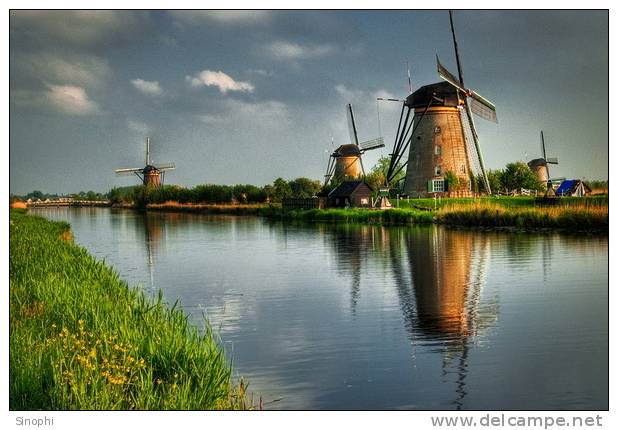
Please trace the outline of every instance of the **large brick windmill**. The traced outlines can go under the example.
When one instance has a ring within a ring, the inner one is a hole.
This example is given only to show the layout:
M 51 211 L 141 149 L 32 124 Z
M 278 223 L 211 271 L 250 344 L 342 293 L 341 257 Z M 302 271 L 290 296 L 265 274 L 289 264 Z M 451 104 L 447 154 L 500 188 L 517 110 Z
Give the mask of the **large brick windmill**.
M 150 159 L 150 138 L 146 137 L 145 167 L 139 168 L 128 168 L 116 169 L 115 171 L 117 175 L 129 175 L 134 174 L 140 178 L 144 186 L 154 187 L 158 187 L 162 185 L 164 181 L 165 172 L 176 168 L 174 163 L 161 164 L 155 165 Z
M 437 72 L 444 81 L 423 86 L 410 94 L 403 103 L 390 164 L 386 177 L 386 186 L 394 186 L 390 183 L 402 169 L 407 167 L 403 193 L 415 197 L 424 197 L 436 195 L 472 196 L 471 177 L 480 175 L 487 193 L 491 194 L 480 148 L 478 136 L 472 114 L 497 123 L 495 105 L 474 91 L 464 86 L 463 75 L 451 12 L 449 12 L 450 21 L 458 72 L 458 78 L 448 71 L 437 58 Z M 401 164 L 400 162 L 408 150 L 408 160 Z

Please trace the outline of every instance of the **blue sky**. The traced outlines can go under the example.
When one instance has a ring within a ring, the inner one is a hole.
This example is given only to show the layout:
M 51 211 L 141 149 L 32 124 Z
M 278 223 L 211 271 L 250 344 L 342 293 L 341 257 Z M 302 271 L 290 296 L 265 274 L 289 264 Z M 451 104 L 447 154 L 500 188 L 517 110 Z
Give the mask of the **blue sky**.
M 413 88 L 436 82 L 435 55 L 452 71 L 456 70 L 446 11 L 226 11 L 136 12 L 120 11 L 12 11 L 10 15 L 10 192 L 23 193 L 36 189 L 46 192 L 108 191 L 111 187 L 136 184 L 136 178 L 115 176 L 113 168 L 143 166 L 145 135 L 151 136 L 154 162 L 176 162 L 177 169 L 166 176 L 166 182 L 190 186 L 202 183 L 271 183 L 276 177 L 292 178 L 303 176 L 322 179 L 333 137 L 336 145 L 349 142 L 344 105 L 352 102 L 362 141 L 379 135 L 375 98 L 379 96 L 407 96 L 406 60 L 411 63 Z M 539 130 L 544 129 L 549 156 L 557 156 L 561 163 L 552 169 L 552 176 L 608 178 L 608 19 L 606 11 L 454 11 L 466 84 L 496 104 L 499 124 L 477 121 L 486 166 L 501 169 L 507 162 L 540 157 Z M 370 166 L 392 147 L 400 107 L 395 104 L 380 104 L 380 127 L 388 147 L 366 154 L 364 166 Z

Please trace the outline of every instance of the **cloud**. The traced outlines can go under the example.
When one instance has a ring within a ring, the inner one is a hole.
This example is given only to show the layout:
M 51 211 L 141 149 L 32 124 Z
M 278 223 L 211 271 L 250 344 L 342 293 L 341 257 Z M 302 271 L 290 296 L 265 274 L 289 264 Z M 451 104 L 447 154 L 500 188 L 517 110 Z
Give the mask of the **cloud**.
M 163 91 L 162 90 L 158 82 L 159 81 L 148 81 L 141 79 L 135 79 L 130 81 L 136 89 L 145 94 L 152 95 L 161 95 Z
M 342 84 L 335 85 L 335 91 L 346 101 L 350 103 L 358 101 L 367 96 L 367 95 L 364 91 L 356 89 L 350 89 L 346 87 L 346 86 Z
M 41 81 L 52 81 L 58 83 L 75 84 L 93 86 L 97 86 L 110 75 L 110 68 L 106 60 L 90 55 L 80 55 L 58 56 L 46 53 L 39 54 L 28 54 L 16 57 L 13 64 L 15 71 L 23 77 L 29 77 Z
M 242 81 L 235 81 L 233 78 L 221 71 L 203 70 L 195 76 L 186 76 L 186 81 L 190 83 L 190 85 L 194 87 L 207 86 L 216 86 L 224 95 L 228 91 L 253 92 L 254 87 L 251 83 Z
M 92 10 L 17 10 L 10 12 L 10 28 L 11 36 L 36 41 L 35 46 L 40 46 L 41 43 L 55 45 L 62 45 L 88 47 L 101 44 L 109 45 L 110 42 L 116 39 L 122 39 L 130 33 L 140 34 L 142 27 L 142 23 L 147 19 L 147 15 L 128 11 Z
M 281 60 L 296 60 L 311 59 L 320 57 L 334 53 L 337 49 L 334 45 L 328 44 L 300 45 L 300 44 L 284 41 L 276 41 L 267 45 L 266 49 L 269 54 L 276 59 Z
M 84 115 L 96 112 L 98 108 L 97 104 L 88 98 L 86 91 L 82 87 L 70 85 L 48 85 L 48 90 L 46 94 L 48 100 L 51 106 L 64 113 L 74 115 Z
M 291 115 L 287 105 L 281 102 L 270 100 L 252 103 L 230 99 L 226 99 L 220 106 L 216 114 L 209 113 L 198 116 L 198 119 L 204 123 L 211 125 L 220 125 L 232 123 L 241 123 L 247 125 L 253 125 L 265 129 L 276 129 L 284 127 L 290 124 L 291 120 Z
M 216 22 L 226 24 L 259 24 L 268 22 L 272 16 L 270 11 L 250 10 L 180 10 L 168 12 L 173 16 L 177 23 L 191 25 L 197 25 L 205 21 Z
M 150 132 L 150 128 L 146 123 L 139 121 L 131 120 L 127 120 L 127 125 L 129 129 L 130 130 L 139 134 L 140 135 L 146 135 Z
M 377 98 L 392 99 L 396 99 L 395 95 L 384 89 L 379 89 L 375 91 L 370 91 L 359 89 L 348 88 L 343 84 L 339 84 L 334 87 L 336 93 L 347 103 L 354 103 L 366 105 L 372 105 L 374 108 Z M 380 103 L 380 110 L 387 111 L 395 111 L 401 109 L 401 104 L 396 102 L 385 102 Z

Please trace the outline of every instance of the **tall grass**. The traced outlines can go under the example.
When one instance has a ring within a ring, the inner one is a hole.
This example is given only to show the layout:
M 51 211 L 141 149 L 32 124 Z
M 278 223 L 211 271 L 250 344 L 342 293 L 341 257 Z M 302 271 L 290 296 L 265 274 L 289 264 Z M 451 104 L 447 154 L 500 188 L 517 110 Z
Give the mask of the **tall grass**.
M 425 224 L 430 223 L 434 220 L 432 214 L 426 211 L 397 209 L 377 210 L 354 208 L 356 209 L 326 209 L 292 210 L 290 211 L 271 209 L 269 213 L 263 212 L 262 214 L 268 216 L 282 219 L 327 222 L 355 222 L 373 224 L 399 224 L 420 223 Z
M 508 208 L 515 207 L 526 207 L 530 208 L 541 207 L 567 206 L 588 207 L 607 206 L 609 201 L 609 196 L 588 196 L 583 198 L 577 197 L 562 197 L 557 199 L 551 200 L 527 196 L 486 196 L 477 198 L 442 198 L 434 200 L 433 198 L 402 199 L 398 202 L 394 199 L 392 203 L 402 209 L 409 208 L 439 209 L 455 205 L 476 205 L 480 203 L 487 204 L 493 204 L 499 206 Z
M 494 227 L 549 228 L 568 229 L 582 231 L 607 231 L 609 223 L 608 207 L 600 205 L 596 206 L 569 205 L 546 207 L 505 207 L 494 203 L 478 202 L 474 204 L 455 204 L 443 207 L 435 213 L 435 222 L 454 225 Z
M 187 317 L 177 306 L 167 307 L 160 294 L 155 300 L 148 299 L 138 290 L 132 289 L 111 269 L 102 262 L 96 260 L 82 248 L 72 243 L 68 223 L 49 221 L 12 209 L 10 215 L 10 350 L 9 405 L 12 410 L 123 409 L 234 409 L 251 407 L 245 402 L 245 384 L 235 385 L 232 380 L 232 369 L 218 340 L 208 328 L 202 333 L 188 323 Z
M 433 199 L 421 199 L 420 206 L 413 208 L 399 208 L 384 210 L 360 209 L 327 209 L 293 210 L 287 211 L 280 208 L 263 208 L 258 214 L 276 219 L 318 222 L 331 222 L 381 224 L 422 224 L 437 223 L 464 226 L 499 227 L 516 227 L 522 229 L 535 229 L 542 228 L 565 229 L 576 231 L 607 232 L 609 222 L 607 201 L 592 199 L 594 200 L 575 199 L 563 200 L 552 206 L 532 206 L 529 199 L 526 203 L 519 202 L 515 203 L 511 200 L 510 205 L 504 205 L 488 199 L 452 199 L 436 210 L 428 210 L 421 205 L 426 203 Z

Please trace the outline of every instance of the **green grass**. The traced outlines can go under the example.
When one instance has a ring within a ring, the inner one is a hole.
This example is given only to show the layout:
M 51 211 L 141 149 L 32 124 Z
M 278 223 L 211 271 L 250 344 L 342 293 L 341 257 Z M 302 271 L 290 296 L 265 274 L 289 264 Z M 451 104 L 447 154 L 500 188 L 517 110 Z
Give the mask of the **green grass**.
M 241 409 L 252 407 L 246 403 L 244 383 L 233 384 L 231 363 L 226 358 L 220 343 L 208 328 L 203 333 L 188 323 L 187 316 L 175 305 L 168 308 L 160 296 L 154 300 L 146 298 L 139 290 L 130 288 L 114 271 L 72 242 L 68 224 L 31 216 L 20 210 L 10 210 L 10 350 L 9 405 L 12 410 L 80 410 L 145 409 Z
M 373 224 L 428 224 L 433 222 L 433 217 L 430 212 L 424 211 L 405 209 L 374 210 L 366 209 L 324 209 L 294 210 L 286 211 L 279 208 L 271 208 L 268 212 L 264 211 L 260 214 L 265 216 L 287 220 L 298 220 L 316 222 L 353 222 Z
M 506 207 L 494 203 L 480 202 L 474 205 L 464 204 L 446 206 L 435 212 L 435 222 L 445 224 L 467 226 L 494 227 L 514 227 L 522 229 L 536 229 L 541 228 L 562 229 L 574 231 L 597 232 L 607 232 L 609 224 L 608 206 L 564 205 L 557 205 L 549 207 Z
M 524 196 L 505 196 L 493 197 L 467 198 L 443 198 L 434 200 L 433 198 L 403 199 L 399 200 L 399 208 L 424 208 L 433 210 L 435 206 L 438 209 L 455 205 L 475 205 L 480 203 L 489 204 L 493 204 L 504 207 L 529 207 L 529 208 L 549 206 L 547 202 L 539 198 Z M 582 198 L 574 197 L 563 197 L 555 200 L 551 206 L 574 206 L 581 207 L 608 206 L 609 198 L 606 194 L 598 196 L 590 196 Z M 392 201 L 393 205 L 397 205 L 396 199 Z
M 607 232 L 609 223 L 607 197 L 597 198 L 574 198 L 560 199 L 551 205 L 545 205 L 533 198 L 508 197 L 504 198 L 460 199 L 443 199 L 437 209 L 433 210 L 433 199 L 416 199 L 399 203 L 401 207 L 387 210 L 376 210 L 355 208 L 351 209 L 328 209 L 294 210 L 286 211 L 278 207 L 263 208 L 258 214 L 274 219 L 316 222 L 365 223 L 370 224 L 425 224 L 436 223 L 460 226 L 495 227 L 512 227 L 524 230 L 528 230 L 544 228 L 559 229 L 582 232 Z

